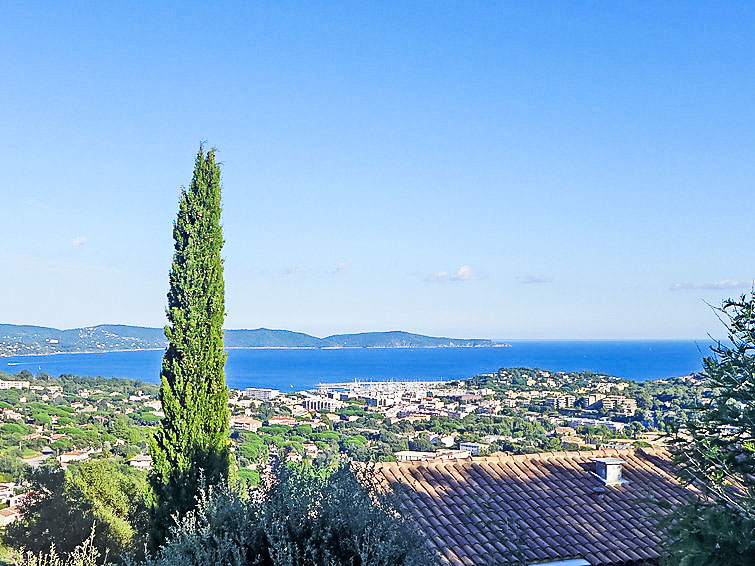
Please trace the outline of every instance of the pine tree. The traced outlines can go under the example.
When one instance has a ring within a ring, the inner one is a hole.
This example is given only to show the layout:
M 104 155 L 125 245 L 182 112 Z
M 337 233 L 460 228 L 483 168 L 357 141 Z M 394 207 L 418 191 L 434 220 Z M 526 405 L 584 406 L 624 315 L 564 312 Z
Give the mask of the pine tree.
M 711 391 L 710 396 L 698 409 L 696 417 L 687 426 L 687 434 L 680 437 L 675 446 L 675 459 L 681 480 L 700 489 L 699 496 L 670 515 L 668 522 L 668 564 L 687 566 L 740 565 L 755 564 L 755 293 L 724 301 L 717 311 L 728 330 L 728 343 L 719 342 L 712 349 L 714 356 L 705 359 L 703 377 Z
M 176 514 L 180 517 L 195 506 L 195 499 L 201 484 L 210 485 L 220 483 L 229 476 L 230 466 L 228 391 L 224 379 L 225 352 L 223 348 L 224 296 L 223 263 L 220 255 L 223 241 L 220 223 L 221 207 L 220 169 L 216 163 L 214 149 L 207 152 L 200 146 L 190 187 L 182 191 L 178 215 L 174 227 L 174 252 L 166 312 L 169 323 L 164 330 L 169 343 L 162 364 L 160 398 L 165 415 L 155 433 L 151 443 L 153 466 L 150 478 L 154 499 L 153 504 L 151 537 L 154 548 L 163 541 Z

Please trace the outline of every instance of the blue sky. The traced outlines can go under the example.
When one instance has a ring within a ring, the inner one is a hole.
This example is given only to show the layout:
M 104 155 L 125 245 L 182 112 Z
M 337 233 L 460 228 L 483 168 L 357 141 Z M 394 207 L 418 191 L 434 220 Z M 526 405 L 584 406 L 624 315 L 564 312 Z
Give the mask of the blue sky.
M 399 329 L 435 335 L 504 338 L 700 338 L 720 327 L 707 305 L 748 290 L 755 275 L 755 248 L 752 244 L 755 98 L 755 7 L 750 3 L 453 2 L 209 3 L 18 3 L 0 5 L 3 66 L 0 94 L 1 237 L 0 322 L 66 327 L 110 323 L 162 326 L 172 245 L 171 230 L 181 186 L 188 183 L 200 139 L 217 147 L 223 169 L 228 328 L 285 328 L 314 334 Z

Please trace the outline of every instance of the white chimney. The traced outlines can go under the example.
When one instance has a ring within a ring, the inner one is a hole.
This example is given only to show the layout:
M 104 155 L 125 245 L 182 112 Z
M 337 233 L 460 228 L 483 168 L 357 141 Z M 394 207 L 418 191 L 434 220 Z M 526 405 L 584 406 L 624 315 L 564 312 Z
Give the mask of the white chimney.
M 592 461 L 596 462 L 596 471 L 595 475 L 602 480 L 605 485 L 609 486 L 620 485 L 628 481 L 622 478 L 622 464 L 627 462 L 626 461 L 618 458 L 607 457 L 605 458 L 592 458 Z

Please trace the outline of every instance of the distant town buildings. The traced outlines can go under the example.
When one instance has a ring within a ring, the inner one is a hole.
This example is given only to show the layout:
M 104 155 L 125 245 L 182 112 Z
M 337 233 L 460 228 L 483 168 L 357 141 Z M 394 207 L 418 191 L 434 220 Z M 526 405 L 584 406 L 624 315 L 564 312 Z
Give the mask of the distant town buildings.
M 304 400 L 302 404 L 307 411 L 319 411 L 334 412 L 342 408 L 346 404 L 342 401 L 328 397 L 318 396 L 307 396 Z
M 243 430 L 252 432 L 256 433 L 261 426 L 262 426 L 263 422 L 250 416 L 232 416 L 230 419 L 230 427 L 233 429 Z
M 394 453 L 397 462 L 421 462 L 453 460 L 466 460 L 471 458 L 471 453 L 463 450 L 446 450 L 433 452 L 415 451 L 407 450 Z
M 637 409 L 637 403 L 635 399 L 627 397 L 617 396 L 606 396 L 600 401 L 601 409 L 613 411 L 629 416 L 634 415 Z
M 129 465 L 135 468 L 143 470 L 147 470 L 151 469 L 152 465 L 152 457 L 146 454 L 141 454 L 132 458 L 128 461 Z
M 280 395 L 280 390 L 276 389 L 266 388 L 246 388 L 243 393 L 246 397 L 262 401 L 270 401 L 274 399 Z
M 489 445 L 481 443 L 473 442 L 461 442 L 459 445 L 460 450 L 468 452 L 472 455 L 475 456 L 479 455 L 483 452 L 485 452 L 489 449 Z
M 30 381 L 8 380 L 0 380 L 0 390 L 17 389 L 30 389 Z

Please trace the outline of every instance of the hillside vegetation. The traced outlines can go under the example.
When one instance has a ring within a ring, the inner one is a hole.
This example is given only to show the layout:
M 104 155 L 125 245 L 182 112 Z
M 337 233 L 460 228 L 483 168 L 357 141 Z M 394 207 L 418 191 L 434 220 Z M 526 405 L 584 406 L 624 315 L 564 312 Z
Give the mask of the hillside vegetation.
M 57 353 L 109 351 L 140 349 L 163 349 L 167 343 L 162 328 L 155 328 L 120 325 L 103 325 L 63 330 L 37 326 L 0 324 L 0 355 L 48 354 Z M 432 337 L 400 331 L 334 335 L 321 338 L 298 332 L 260 328 L 252 330 L 225 330 L 225 346 L 229 348 L 277 347 L 282 348 L 318 348 L 341 347 L 383 348 L 472 347 L 491 347 L 497 344 L 490 340 Z

